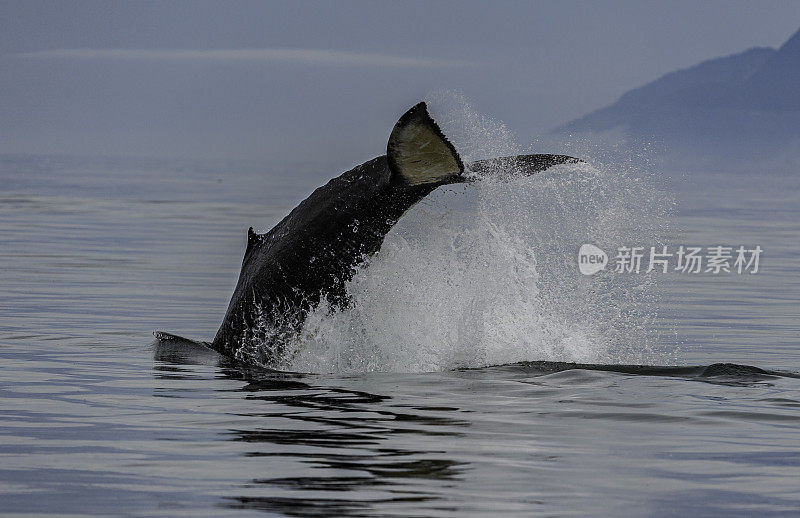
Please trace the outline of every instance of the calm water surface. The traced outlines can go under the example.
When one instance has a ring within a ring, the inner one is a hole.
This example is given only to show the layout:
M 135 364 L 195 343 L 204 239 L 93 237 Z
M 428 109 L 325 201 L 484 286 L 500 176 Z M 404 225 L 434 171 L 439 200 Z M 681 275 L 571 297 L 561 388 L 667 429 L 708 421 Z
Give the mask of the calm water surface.
M 431 373 L 373 373 L 353 375 L 283 374 L 237 368 L 208 351 L 154 343 L 151 332 L 157 328 L 208 340 L 216 330 L 236 280 L 249 224 L 265 230 L 333 172 L 330 167 L 308 164 L 201 163 L 4 156 L 0 158 L 0 510 L 3 514 L 144 515 L 406 516 L 565 515 L 796 515 L 800 510 L 800 379 L 747 371 L 649 371 L 642 373 L 588 370 L 533 363 Z M 792 373 L 800 372 L 800 276 L 800 176 L 686 174 L 671 181 L 678 204 L 671 244 L 763 246 L 761 272 L 753 276 L 671 275 L 658 294 L 660 342 L 679 366 L 731 362 Z

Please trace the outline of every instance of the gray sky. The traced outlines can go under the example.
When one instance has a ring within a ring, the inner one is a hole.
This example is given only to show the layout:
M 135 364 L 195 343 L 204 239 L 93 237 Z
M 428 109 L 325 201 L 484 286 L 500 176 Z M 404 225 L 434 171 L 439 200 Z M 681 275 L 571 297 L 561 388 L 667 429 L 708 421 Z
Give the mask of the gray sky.
M 756 46 L 778 46 L 800 27 L 800 2 L 671 1 L 543 2 L 175 2 L 11 1 L 0 1 L 0 152 L 138 156 L 225 157 L 286 160 L 303 159 L 349 165 L 383 153 L 390 128 L 403 111 L 434 90 L 445 89 L 461 91 L 480 113 L 506 122 L 522 141 L 615 100 L 621 93 L 675 69 Z

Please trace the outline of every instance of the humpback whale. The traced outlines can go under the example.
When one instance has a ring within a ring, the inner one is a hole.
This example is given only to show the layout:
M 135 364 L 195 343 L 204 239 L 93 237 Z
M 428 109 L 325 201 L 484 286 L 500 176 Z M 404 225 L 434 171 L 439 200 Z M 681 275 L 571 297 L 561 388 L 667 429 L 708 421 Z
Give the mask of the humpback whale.
M 465 166 L 456 150 L 429 114 L 425 103 L 421 102 L 410 109 L 397 121 L 388 139 L 386 154 L 368 161 L 344 173 L 318 188 L 266 234 L 257 234 L 250 228 L 239 278 L 222 323 L 212 342 L 204 344 L 229 357 L 274 368 L 286 354 L 291 340 L 301 329 L 306 315 L 325 298 L 334 308 L 347 306 L 346 283 L 351 279 L 357 266 L 380 248 L 387 233 L 408 209 L 440 186 L 465 182 Z M 580 162 L 575 158 L 563 155 L 536 154 L 477 161 L 467 165 L 467 169 L 480 174 L 512 167 L 515 173 L 531 174 L 565 162 Z M 160 340 L 180 337 L 166 333 L 155 333 Z

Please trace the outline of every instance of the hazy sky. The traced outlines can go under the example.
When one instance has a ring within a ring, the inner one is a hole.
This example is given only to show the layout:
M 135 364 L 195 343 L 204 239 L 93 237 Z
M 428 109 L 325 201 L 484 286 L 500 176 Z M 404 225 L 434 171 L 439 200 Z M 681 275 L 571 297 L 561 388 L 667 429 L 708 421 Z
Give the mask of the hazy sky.
M 351 164 L 382 153 L 391 127 L 401 112 L 439 88 L 461 91 L 481 113 L 506 122 L 523 142 L 566 121 L 613 102 L 623 92 L 673 70 L 756 46 L 778 46 L 800 27 L 800 2 L 753 1 L 464 2 L 123 2 L 0 0 L 0 152 L 142 156 L 216 157 L 291 160 L 296 158 Z

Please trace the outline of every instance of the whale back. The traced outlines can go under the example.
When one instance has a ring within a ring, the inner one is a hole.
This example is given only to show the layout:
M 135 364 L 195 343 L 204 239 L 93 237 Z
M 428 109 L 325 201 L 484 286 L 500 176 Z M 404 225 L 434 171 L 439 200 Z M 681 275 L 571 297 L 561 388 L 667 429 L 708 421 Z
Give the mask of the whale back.
M 378 250 L 388 232 L 405 211 L 440 185 L 459 181 L 464 169 L 460 157 L 428 113 L 425 103 L 419 103 L 404 114 L 394 126 L 387 144 L 387 155 L 378 157 L 347 171 L 316 190 L 266 234 L 256 234 L 251 227 L 239 278 L 224 319 L 211 345 L 225 354 L 234 355 L 250 342 L 272 343 L 277 349 L 267 354 L 262 363 L 268 364 L 281 352 L 279 342 L 299 329 L 308 311 L 324 298 L 337 307 L 347 304 L 345 285 L 364 258 Z
M 224 354 L 232 354 L 245 342 L 252 339 L 251 333 L 269 326 L 282 339 L 298 330 L 309 310 L 325 298 L 335 306 L 345 306 L 347 301 L 345 284 L 350 280 L 358 265 L 380 248 L 385 236 L 403 214 L 412 206 L 438 187 L 441 183 L 410 186 L 394 180 L 385 155 L 354 168 L 317 189 L 266 234 L 257 234 L 251 228 L 239 278 L 222 324 L 211 346 Z M 261 336 L 254 339 L 264 342 L 272 338 Z

